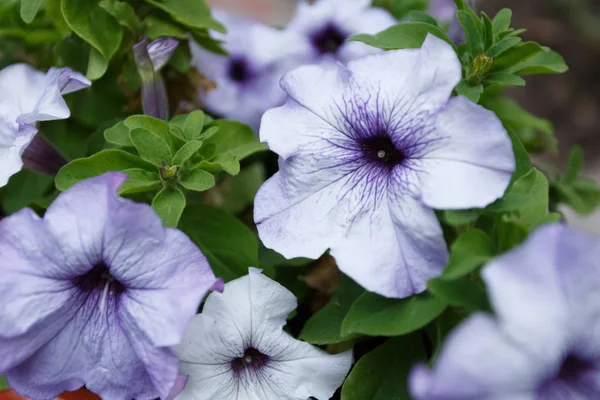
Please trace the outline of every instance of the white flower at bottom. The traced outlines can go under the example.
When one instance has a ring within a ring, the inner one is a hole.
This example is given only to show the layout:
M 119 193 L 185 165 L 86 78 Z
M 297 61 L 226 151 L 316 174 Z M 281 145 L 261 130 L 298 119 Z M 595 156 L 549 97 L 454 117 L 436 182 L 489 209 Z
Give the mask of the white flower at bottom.
M 283 330 L 288 314 L 297 307 L 296 299 L 291 292 L 276 282 L 262 275 L 258 269 L 250 268 L 248 275 L 227 283 L 223 293 L 212 293 L 207 299 L 202 314 L 196 315 L 188 327 L 184 340 L 174 350 L 181 361 L 180 375 L 190 376 L 186 387 L 176 399 L 181 400 L 306 400 L 311 396 L 321 400 L 328 400 L 341 384 L 349 371 L 352 361 L 351 351 L 336 355 L 331 355 L 307 343 L 295 339 Z

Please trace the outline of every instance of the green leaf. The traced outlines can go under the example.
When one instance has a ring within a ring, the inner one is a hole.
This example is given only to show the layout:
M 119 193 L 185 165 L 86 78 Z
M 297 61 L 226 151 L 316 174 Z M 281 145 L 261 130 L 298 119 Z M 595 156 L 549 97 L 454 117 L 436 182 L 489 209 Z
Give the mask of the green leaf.
M 108 13 L 97 4 L 88 0 L 61 0 L 61 11 L 65 20 L 71 29 L 79 36 L 93 47 L 90 56 L 87 74 L 88 78 L 95 80 L 103 76 L 107 69 L 109 61 L 117 51 L 121 43 L 122 37 L 122 29 L 118 22 Z
M 21 0 L 20 13 L 21 17 L 25 23 L 29 24 L 33 21 L 43 1 L 44 0 Z
M 226 33 L 225 27 L 213 19 L 211 15 L 210 9 L 204 0 L 145 0 L 149 3 L 152 4 L 168 13 L 178 22 L 192 28 L 205 28 L 214 30 L 222 33 Z
M 236 121 L 222 120 L 215 120 L 208 127 L 218 127 L 218 131 L 211 137 L 206 139 L 205 143 L 216 145 L 216 154 L 231 152 L 234 157 L 239 161 L 255 153 L 267 150 L 266 145 L 262 144 L 259 139 L 248 125 Z
M 152 40 L 162 37 L 172 37 L 178 39 L 185 40 L 187 39 L 186 32 L 178 26 L 152 15 L 145 18 L 143 24 L 145 28 L 145 36 Z
M 459 10 L 457 16 L 459 23 L 463 29 L 466 35 L 468 52 L 473 56 L 482 53 L 484 50 L 484 44 L 482 36 L 477 23 L 478 19 L 474 17 L 469 13 L 465 11 Z
M 0 202 L 5 215 L 11 214 L 25 207 L 29 204 L 35 201 L 41 200 L 44 196 L 52 188 L 52 178 L 26 169 L 24 169 L 10 178 L 8 184 L 1 189 Z
M 172 154 L 174 154 L 178 151 L 180 144 L 177 139 L 170 131 L 169 123 L 165 121 L 152 117 L 144 115 L 134 115 L 129 117 L 125 121 L 125 125 L 131 130 L 138 128 L 144 129 L 160 137 L 163 142 L 167 144 Z
M 164 142 L 160 136 L 141 128 L 136 128 L 131 131 L 130 134 L 131 141 L 139 153 L 142 158 L 158 166 L 161 166 L 163 161 L 170 165 L 173 155 L 168 145 Z
M 362 357 L 354 367 L 343 385 L 341 400 L 411 400 L 408 385 L 408 376 L 414 365 L 421 361 L 425 362 L 427 358 L 420 335 L 415 334 L 402 337 L 391 338 L 371 352 Z
M 229 212 L 236 214 L 242 212 L 251 205 L 258 190 L 266 179 L 266 174 L 264 165 L 260 162 L 256 162 L 245 168 L 237 175 L 223 180 L 219 185 L 217 189 L 223 198 L 220 207 Z
M 354 333 L 375 336 L 394 336 L 403 335 L 418 330 L 436 318 L 445 308 L 446 304 L 427 294 L 418 295 L 403 299 L 392 299 L 383 297 L 367 291 L 356 300 L 353 304 L 343 322 L 341 334 L 347 336 Z
M 503 72 L 496 72 L 486 75 L 485 79 L 486 83 L 491 84 L 505 86 L 526 86 L 526 81 L 518 76 Z
M 500 41 L 496 43 L 492 46 L 489 49 L 486 53 L 487 56 L 496 58 L 508 50 L 512 48 L 522 42 L 522 39 L 517 37 L 510 37 L 512 38 L 507 38 Z
M 126 169 L 121 172 L 127 174 L 128 178 L 119 188 L 119 193 L 122 195 L 132 194 L 159 190 L 162 186 L 162 182 L 157 171 L 150 171 L 138 168 L 133 168 L 131 169 Z
M 493 242 L 486 233 L 478 229 L 471 229 L 461 234 L 452 244 L 450 250 L 450 260 L 448 265 L 444 271 L 442 278 L 450 280 L 460 278 L 473 272 L 482 265 L 492 259 L 496 253 Z
M 583 166 L 583 149 L 579 146 L 574 146 L 571 150 L 569 157 L 568 166 L 564 179 L 565 183 L 572 183 L 576 181 L 579 176 Z
M 481 95 L 482 95 L 484 90 L 482 85 L 471 86 L 467 80 L 462 80 L 455 88 L 455 90 L 458 95 L 462 95 L 466 97 L 474 103 L 478 103 Z
M 428 33 L 432 34 L 445 41 L 455 47 L 453 43 L 448 37 L 444 31 L 438 27 L 427 23 L 419 22 L 409 22 L 395 25 L 381 32 L 374 35 L 364 34 L 355 35 L 348 39 L 350 41 L 359 41 L 371 46 L 387 50 L 413 48 L 420 48 L 422 45 Z
M 183 130 L 186 138 L 189 140 L 194 140 L 198 138 L 203 131 L 204 123 L 204 118 L 205 116 L 203 112 L 199 110 L 197 110 L 190 113 L 186 118 Z
M 530 159 L 529 154 L 525 148 L 520 138 L 516 135 L 512 129 L 508 129 L 509 136 L 511 139 L 513 150 L 515 156 L 516 166 L 515 172 L 513 173 L 512 180 L 513 181 L 521 177 L 529 172 L 532 168 L 531 160 Z
M 524 42 L 509 49 L 496 58 L 492 67 L 492 71 L 503 71 L 512 72 L 515 66 L 543 51 L 543 49 L 537 42 Z
M 181 220 L 181 228 L 202 251 L 208 261 L 216 276 L 222 277 L 226 282 L 247 274 L 249 266 L 258 266 L 258 242 L 255 234 L 234 216 L 214 207 L 203 205 L 194 205 L 186 209 Z
M 172 165 L 182 166 L 182 164 L 196 153 L 197 153 L 201 146 L 202 146 L 203 142 L 199 140 L 195 140 L 188 142 L 181 147 L 174 156 L 172 161 Z
M 438 26 L 438 21 L 430 15 L 423 11 L 419 10 L 413 10 L 408 13 L 408 18 L 412 21 L 417 22 L 421 22 L 429 24 L 436 26 Z
M 485 12 L 481 12 L 484 30 L 484 37 L 483 35 L 484 41 L 484 49 L 489 49 L 494 43 L 494 35 L 493 31 L 492 22 Z
M 6 390 L 10 389 L 10 388 L 7 381 L 6 377 L 4 375 L 0 375 L 0 390 Z
M 161 218 L 164 226 L 173 228 L 177 227 L 179 220 L 186 205 L 186 198 L 182 191 L 174 187 L 168 186 L 157 193 L 152 202 L 152 207 Z
M 189 190 L 197 191 L 201 192 L 207 190 L 211 188 L 215 185 L 215 180 L 213 175 L 201 169 L 197 168 L 192 170 L 185 171 L 181 174 L 180 181 L 182 186 Z
M 326 344 L 339 343 L 351 339 L 354 335 L 346 336 L 342 336 L 341 331 L 342 323 L 350 308 L 357 298 L 366 291 L 349 278 L 344 276 L 329 303 L 322 309 L 315 314 L 306 322 L 300 335 L 300 338 L 312 344 Z
M 129 135 L 130 129 L 125 125 L 125 121 L 121 121 L 109 128 L 104 131 L 104 137 L 106 141 L 124 147 L 133 146 Z
M 493 28 L 493 34 L 497 35 L 505 31 L 510 28 L 511 21 L 512 17 L 512 11 L 507 8 L 500 10 L 494 18 L 492 22 Z
M 529 58 L 512 66 L 508 71 L 515 74 L 522 75 L 547 74 L 559 74 L 568 71 L 568 67 L 565 62 L 563 57 L 559 54 L 549 49 L 545 48 L 544 51 L 540 52 Z
M 472 210 L 446 210 L 442 211 L 442 220 L 447 224 L 454 227 L 462 227 L 466 226 L 471 225 L 476 222 L 481 215 L 482 211 L 478 209 L 474 209 Z
M 470 311 L 490 310 L 490 307 L 485 288 L 465 277 L 449 281 L 439 278 L 429 280 L 427 284 L 429 292 L 442 301 L 456 307 L 463 307 Z
M 137 33 L 141 28 L 141 23 L 135 12 L 135 9 L 129 4 L 119 0 L 102 0 L 99 2 L 99 6 L 109 13 L 123 26 Z
M 600 187 L 596 181 L 589 179 L 580 178 L 571 183 L 565 183 L 558 181 L 552 183 L 553 197 L 557 197 L 556 199 L 558 202 L 566 204 L 578 213 L 584 215 L 592 214 L 600 205 Z
M 55 179 L 56 186 L 58 190 L 63 191 L 76 183 L 92 177 L 98 176 L 110 171 L 121 171 L 134 168 L 140 168 L 149 171 L 157 171 L 156 167 L 152 164 L 134 155 L 118 149 L 111 149 L 109 150 L 104 150 L 91 156 L 92 157 L 77 159 L 72 161 L 63 167 L 58 173 Z

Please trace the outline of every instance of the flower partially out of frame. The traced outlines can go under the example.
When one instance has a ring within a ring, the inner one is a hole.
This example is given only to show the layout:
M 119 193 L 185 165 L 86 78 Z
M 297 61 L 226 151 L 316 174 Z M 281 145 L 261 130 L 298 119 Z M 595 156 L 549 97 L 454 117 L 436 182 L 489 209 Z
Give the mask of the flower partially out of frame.
M 382 51 L 359 42 L 346 41 L 352 36 L 358 34 L 375 34 L 397 23 L 394 17 L 384 9 L 371 7 L 371 0 L 318 0 L 312 4 L 304 0 L 300 0 L 293 18 L 284 30 L 292 34 L 298 42 L 294 45 L 306 53 L 307 58 L 305 63 L 324 62 L 330 61 L 346 63 L 351 60 Z
M 560 224 L 539 227 L 523 245 L 500 257 L 483 268 L 482 276 L 487 286 L 496 317 L 481 313 L 473 315 L 450 335 L 431 370 L 423 365 L 414 368 L 410 378 L 412 395 L 419 400 L 490 400 L 503 399 L 518 400 L 575 399 L 588 400 L 600 398 L 600 238 L 586 234 Z
M 24 164 L 39 172 L 54 175 L 66 162 L 63 156 L 48 142 L 37 134 L 36 122 L 63 119 L 70 117 L 70 111 L 62 95 L 91 86 L 90 81 L 79 73 L 67 68 L 56 69 L 52 68 L 45 74 L 25 64 L 14 64 L 0 70 L 0 141 L 0 186 L 6 185 L 10 177 L 21 170 Z
M 331 355 L 307 343 L 295 339 L 283 330 L 288 314 L 296 308 L 296 299 L 292 293 L 278 283 L 262 275 L 258 269 L 250 268 L 248 275 L 227 283 L 223 293 L 213 293 L 208 297 L 202 313 L 194 317 L 181 344 L 174 350 L 181 360 L 181 374 L 189 376 L 186 388 L 176 399 L 181 400 L 215 400 L 246 399 L 277 400 L 306 400 L 312 396 L 320 400 L 328 400 L 344 380 L 352 363 L 351 351 L 336 355 Z
M 204 256 L 185 234 L 175 229 L 164 228 L 160 219 L 150 206 L 118 197 L 117 190 L 127 177 L 121 173 L 109 173 L 79 183 L 59 195 L 41 219 L 28 207 L 0 221 L 0 302 L 4 305 L 0 310 L 0 373 L 6 374 L 10 387 L 22 395 L 34 399 L 51 399 L 65 391 L 72 391 L 84 386 L 104 399 L 118 400 L 166 398 L 181 389 L 184 379 L 177 377 L 179 362 L 169 349 L 181 341 L 188 323 L 196 312 L 202 298 L 209 289 L 222 289 L 222 281 L 215 278 Z
M 288 258 L 301 257 L 318 258 L 329 248 L 342 271 L 368 290 L 388 297 L 401 298 L 425 291 L 427 280 L 440 275 L 448 260 L 448 250 L 434 209 L 463 209 L 485 206 L 502 196 L 516 167 L 510 137 L 495 114 L 461 96 L 450 98 L 453 88 L 462 78 L 461 65 L 452 46 L 429 34 L 421 49 L 397 50 L 352 61 L 347 66 L 305 66 L 286 74 L 281 85 L 289 97 L 285 105 L 268 111 L 263 118 L 260 134 L 261 140 L 280 156 L 280 170 L 261 187 L 255 199 L 255 220 L 263 243 Z

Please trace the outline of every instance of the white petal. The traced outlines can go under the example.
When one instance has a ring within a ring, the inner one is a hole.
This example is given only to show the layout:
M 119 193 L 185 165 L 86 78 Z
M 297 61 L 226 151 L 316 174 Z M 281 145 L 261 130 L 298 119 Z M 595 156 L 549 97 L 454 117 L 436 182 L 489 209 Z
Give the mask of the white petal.
M 31 142 L 38 130 L 35 127 L 27 125 L 19 129 L 16 124 L 8 123 L 0 119 L 0 187 L 6 185 L 10 177 L 20 171 L 23 166 L 23 161 L 21 157 L 25 149 Z
M 379 206 L 355 221 L 343 239 L 331 247 L 331 253 L 335 258 L 340 269 L 369 291 L 388 297 L 401 298 L 425 291 L 427 280 L 440 275 L 448 260 L 448 252 L 439 223 L 433 211 L 424 206 L 411 196 L 407 195 L 385 201 Z
M 0 100 L 0 118 L 8 122 L 15 123 L 20 115 L 33 111 L 44 90 L 46 77 L 44 73 L 36 70 L 30 66 L 25 64 L 14 64 L 5 68 L 0 71 L 0 93 L 4 94 Z
M 435 115 L 435 129 L 429 139 L 431 144 L 422 160 L 423 179 L 422 196 L 424 203 L 434 208 L 447 209 L 484 207 L 502 196 L 508 185 L 515 168 L 515 161 L 510 138 L 496 114 L 473 103 L 461 96 L 451 99 L 445 108 Z

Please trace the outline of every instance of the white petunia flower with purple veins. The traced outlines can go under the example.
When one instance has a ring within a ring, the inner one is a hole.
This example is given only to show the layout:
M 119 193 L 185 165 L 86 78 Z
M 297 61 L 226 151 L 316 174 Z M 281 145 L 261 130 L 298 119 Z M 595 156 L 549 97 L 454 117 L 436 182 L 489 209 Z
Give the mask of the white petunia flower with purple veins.
M 283 330 L 288 314 L 296 308 L 297 302 L 293 294 L 278 283 L 262 275 L 258 269 L 250 268 L 249 274 L 226 284 L 224 293 L 212 293 L 207 299 L 201 314 L 195 316 L 189 326 L 184 341 L 174 349 L 181 361 L 180 374 L 189 376 L 186 387 L 176 400 L 306 400 L 312 396 L 320 400 L 328 400 L 342 383 L 352 364 L 351 350 L 334 356 L 307 343 L 295 339 Z
M 211 289 L 222 289 L 222 281 L 215 278 L 204 256 L 185 234 L 175 229 L 163 228 L 160 219 L 149 205 L 136 203 L 117 196 L 118 187 L 127 179 L 123 173 L 109 173 L 77 184 L 58 196 L 41 219 L 28 207 L 0 221 L 0 327 L 0 373 L 5 374 L 11 387 L 21 395 L 35 399 L 51 399 L 65 391 L 72 391 L 83 386 L 105 399 L 118 400 L 167 398 L 172 389 L 174 394 L 181 389 L 182 378 L 177 378 L 179 362 L 169 349 L 181 341 L 188 323 L 196 312 L 203 296 Z
M 411 374 L 410 383 L 412 394 L 417 400 L 548 400 L 553 399 L 590 400 L 600 398 L 600 238 L 589 235 L 560 224 L 539 227 L 523 245 L 500 257 L 484 267 L 482 275 L 488 289 L 496 318 L 482 313 L 473 315 L 450 335 L 431 370 L 423 365 L 416 367 Z
M 349 62 L 348 67 L 305 66 L 286 74 L 281 85 L 289 97 L 285 105 L 268 111 L 263 118 L 260 134 L 261 140 L 280 156 L 279 171 L 262 186 L 256 196 L 254 217 L 262 243 L 288 258 L 301 257 L 317 258 L 329 248 L 342 271 L 368 290 L 388 297 L 401 298 L 425 291 L 427 280 L 440 275 L 448 260 L 448 251 L 434 209 L 461 209 L 485 206 L 502 196 L 515 169 L 515 161 L 510 138 L 495 114 L 461 97 L 450 98 L 453 88 L 461 79 L 461 65 L 452 46 L 429 34 L 421 49 L 391 51 Z
M 37 134 L 36 122 L 63 119 L 70 117 L 70 111 L 62 95 L 91 86 L 90 81 L 79 73 L 67 68 L 56 69 L 52 68 L 45 74 L 25 64 L 13 64 L 0 71 L 0 139 L 0 187 L 6 185 L 10 177 L 21 170 L 24 164 L 40 172 L 53 175 L 67 162 L 49 142 Z
M 311 5 L 306 0 L 301 0 L 298 4 L 294 16 L 285 30 L 297 36 L 298 43 L 294 45 L 308 54 L 307 63 L 332 61 L 346 63 L 351 60 L 364 56 L 381 52 L 381 50 L 359 42 L 347 42 L 346 40 L 355 34 L 374 34 L 384 30 L 397 23 L 394 17 L 384 9 L 371 7 L 371 0 L 318 0 Z
M 200 94 L 202 102 L 207 110 L 219 116 L 240 121 L 249 125 L 257 131 L 262 115 L 268 109 L 283 104 L 285 95 L 279 86 L 279 81 L 283 74 L 297 65 L 302 54 L 289 34 L 254 21 L 219 10 L 214 10 L 214 15 L 227 29 L 228 33 L 224 35 L 217 32 L 212 33 L 215 37 L 223 41 L 223 47 L 230 54 L 226 56 L 212 53 L 190 40 L 190 47 L 192 55 L 192 65 L 205 76 L 216 83 L 217 87 Z

